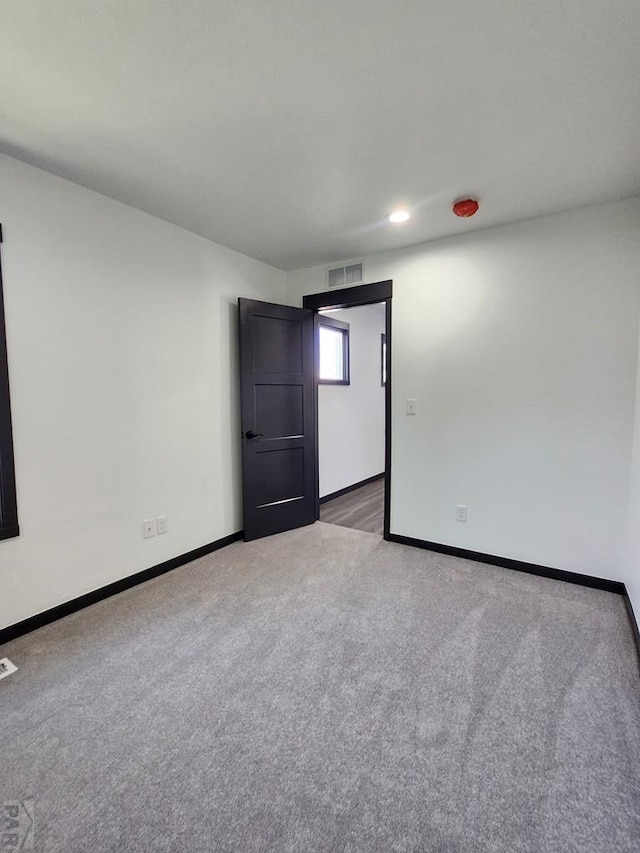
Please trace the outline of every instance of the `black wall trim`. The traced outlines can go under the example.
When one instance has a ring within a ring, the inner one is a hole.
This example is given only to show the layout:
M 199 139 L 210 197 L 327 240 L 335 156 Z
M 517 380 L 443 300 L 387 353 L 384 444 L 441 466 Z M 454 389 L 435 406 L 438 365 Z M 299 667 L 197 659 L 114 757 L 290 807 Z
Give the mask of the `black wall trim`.
M 382 473 L 370 477 L 344 488 L 329 494 L 319 499 L 319 503 L 323 504 L 327 502 L 356 490 L 361 487 L 369 484 L 381 479 L 384 479 L 386 473 L 382 472 Z
M 0 526 L 0 540 L 19 536 L 19 527 L 17 524 L 10 526 Z
M 623 595 L 629 618 L 635 642 L 638 658 L 638 666 L 640 671 L 640 631 L 634 610 L 625 585 L 625 590 Z
M 315 310 L 345 307 L 353 307 L 381 302 L 392 297 L 392 280 L 383 281 L 346 288 L 337 288 L 332 291 L 324 291 L 318 294 L 304 295 L 303 300 L 303 308 Z
M 96 603 L 161 575 L 242 539 L 244 531 L 239 531 L 157 565 L 122 579 L 72 600 L 0 630 L 0 645 Z
M 16 484 L 11 413 L 7 347 L 3 295 L 2 267 L 0 262 L 0 539 L 14 537 L 19 535 L 16 489 Z M 0 224 L 0 243 L 2 243 L 2 228 Z
M 597 589 L 622 595 L 626 595 L 626 589 L 624 583 L 539 565 L 487 554 L 390 533 L 389 540 L 398 543 L 485 563 L 492 565 Z
M 386 321 L 385 325 L 386 345 L 386 373 L 385 396 L 385 485 L 384 502 L 383 537 L 386 541 L 390 540 L 391 506 L 392 449 L 392 300 L 391 296 L 386 300 L 385 313 Z M 391 294 L 391 280 L 388 287 Z

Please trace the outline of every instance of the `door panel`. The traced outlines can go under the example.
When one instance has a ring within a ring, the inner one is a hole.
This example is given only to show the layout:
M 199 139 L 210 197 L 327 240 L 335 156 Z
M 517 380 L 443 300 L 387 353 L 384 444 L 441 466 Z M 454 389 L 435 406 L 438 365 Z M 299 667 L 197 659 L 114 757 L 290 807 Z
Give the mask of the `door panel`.
M 293 501 L 302 500 L 304 495 L 304 452 L 302 448 L 291 448 L 287 449 L 273 449 L 261 450 L 256 454 L 255 461 L 256 476 L 254 498 L 256 507 L 260 508 L 281 503 L 285 501 Z
M 254 392 L 255 414 L 255 423 L 260 425 L 260 431 L 264 433 L 264 441 L 285 437 L 301 437 L 304 433 L 304 388 L 300 385 L 256 385 Z
M 243 495 L 245 540 L 250 540 L 315 522 L 315 470 L 316 458 L 314 408 L 315 403 L 313 364 L 314 354 L 313 311 L 244 299 L 239 299 L 242 427 Z
M 299 320 L 262 316 L 254 313 L 253 318 L 254 362 L 254 370 L 264 373 L 286 373 L 301 374 L 303 370 L 303 344 L 302 325 Z

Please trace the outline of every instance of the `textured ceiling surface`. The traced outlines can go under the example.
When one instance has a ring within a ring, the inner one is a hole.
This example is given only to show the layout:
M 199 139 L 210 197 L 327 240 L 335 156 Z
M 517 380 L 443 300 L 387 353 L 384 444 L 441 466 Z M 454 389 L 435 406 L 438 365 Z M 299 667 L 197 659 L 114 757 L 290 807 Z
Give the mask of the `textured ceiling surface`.
M 481 227 L 640 194 L 640 3 L 636 0 L 460 0 L 380 2 L 376 0 L 191 0 L 109 0 L 94 4 L 71 0 L 3 3 L 0 31 L 0 150 L 285 270 L 338 261 Z M 456 219 L 450 203 L 469 194 L 481 200 L 481 210 L 473 220 Z M 400 202 L 413 210 L 411 222 L 391 227 L 383 216 Z

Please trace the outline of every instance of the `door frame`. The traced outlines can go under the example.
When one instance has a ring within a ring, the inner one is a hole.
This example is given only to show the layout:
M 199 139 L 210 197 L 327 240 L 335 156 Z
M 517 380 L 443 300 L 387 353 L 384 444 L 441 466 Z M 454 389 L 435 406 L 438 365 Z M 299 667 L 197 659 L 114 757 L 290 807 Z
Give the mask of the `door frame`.
M 385 488 L 383 538 L 390 541 L 391 471 L 392 458 L 391 447 L 391 395 L 392 373 L 391 369 L 392 357 L 392 279 L 378 282 L 303 296 L 303 308 L 314 310 L 314 322 L 316 341 L 314 349 L 314 390 L 315 404 L 314 418 L 315 440 L 315 491 L 316 521 L 320 515 L 319 490 L 318 382 L 317 357 L 317 315 L 320 310 L 356 307 L 383 302 L 385 303 L 386 362 L 385 407 Z

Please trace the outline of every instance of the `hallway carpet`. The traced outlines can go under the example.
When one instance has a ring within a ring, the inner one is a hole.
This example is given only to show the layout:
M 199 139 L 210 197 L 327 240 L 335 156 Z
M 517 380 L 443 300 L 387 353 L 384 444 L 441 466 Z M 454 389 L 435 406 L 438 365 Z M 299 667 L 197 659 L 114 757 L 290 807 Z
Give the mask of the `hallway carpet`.
M 615 595 L 381 541 L 379 536 L 320 523 L 263 540 L 238 543 L 5 645 L 0 651 L 20 668 L 0 683 L 1 736 L 0 801 L 33 800 L 36 850 L 48 853 L 250 852 L 483 853 L 621 853 L 640 849 L 640 682 L 632 636 L 622 599 Z

